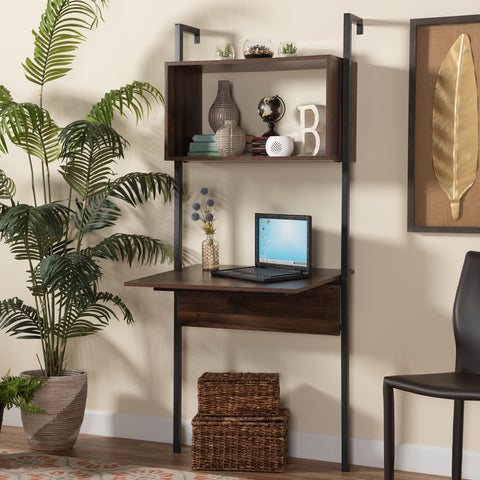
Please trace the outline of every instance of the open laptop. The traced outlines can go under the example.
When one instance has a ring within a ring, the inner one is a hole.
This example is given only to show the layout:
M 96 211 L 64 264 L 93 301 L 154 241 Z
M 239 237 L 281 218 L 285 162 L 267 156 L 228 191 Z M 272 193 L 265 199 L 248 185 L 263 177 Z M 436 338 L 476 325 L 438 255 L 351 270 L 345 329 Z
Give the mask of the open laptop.
M 255 266 L 222 269 L 211 272 L 213 276 L 219 276 L 259 282 L 269 282 L 284 281 L 308 278 L 311 276 L 311 261 L 312 221 L 311 216 L 305 215 L 273 214 L 255 213 Z

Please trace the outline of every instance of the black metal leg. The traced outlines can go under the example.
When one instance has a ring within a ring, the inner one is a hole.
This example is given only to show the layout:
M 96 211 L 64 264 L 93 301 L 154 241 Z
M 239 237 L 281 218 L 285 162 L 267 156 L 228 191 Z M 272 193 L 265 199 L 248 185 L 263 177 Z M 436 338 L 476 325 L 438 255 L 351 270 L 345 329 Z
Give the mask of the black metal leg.
M 454 400 L 454 407 L 453 429 L 452 452 L 452 480 L 461 480 L 462 464 L 463 438 L 464 412 L 464 400 Z
M 351 98 L 350 94 L 351 76 L 351 63 L 352 25 L 357 24 L 357 34 L 363 33 L 363 19 L 349 13 L 344 13 L 343 66 L 342 126 L 342 180 L 341 245 L 341 373 L 342 457 L 342 471 L 347 472 L 350 468 L 350 448 L 349 385 L 349 275 L 349 236 L 350 174 Z
M 182 414 L 181 410 L 182 406 L 182 328 L 177 321 L 177 292 L 174 292 L 174 388 L 173 411 L 173 451 L 177 453 L 181 452 L 182 439 L 181 438 L 181 426 Z
M 394 480 L 394 475 L 395 444 L 394 410 L 394 392 L 392 387 L 384 382 L 383 389 L 384 411 L 384 480 Z

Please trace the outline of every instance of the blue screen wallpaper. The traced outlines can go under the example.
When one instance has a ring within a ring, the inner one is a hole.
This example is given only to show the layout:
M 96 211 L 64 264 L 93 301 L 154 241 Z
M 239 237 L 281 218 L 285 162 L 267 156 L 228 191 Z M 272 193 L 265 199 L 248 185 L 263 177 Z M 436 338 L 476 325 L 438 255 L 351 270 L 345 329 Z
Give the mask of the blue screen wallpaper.
M 258 218 L 259 237 L 259 261 L 264 262 L 303 265 L 307 265 L 308 245 L 307 246 L 308 228 L 307 221 L 287 219 L 263 218 Z

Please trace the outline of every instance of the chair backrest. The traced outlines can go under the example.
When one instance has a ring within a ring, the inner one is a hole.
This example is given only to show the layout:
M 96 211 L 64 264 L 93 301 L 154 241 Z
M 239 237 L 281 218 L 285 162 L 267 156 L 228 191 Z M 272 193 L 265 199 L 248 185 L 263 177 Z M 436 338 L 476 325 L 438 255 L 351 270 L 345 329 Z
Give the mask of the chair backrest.
M 453 315 L 453 323 L 456 346 L 456 363 L 455 370 L 458 371 L 480 374 L 480 252 L 470 251 L 466 254 L 457 290 L 454 304 Z

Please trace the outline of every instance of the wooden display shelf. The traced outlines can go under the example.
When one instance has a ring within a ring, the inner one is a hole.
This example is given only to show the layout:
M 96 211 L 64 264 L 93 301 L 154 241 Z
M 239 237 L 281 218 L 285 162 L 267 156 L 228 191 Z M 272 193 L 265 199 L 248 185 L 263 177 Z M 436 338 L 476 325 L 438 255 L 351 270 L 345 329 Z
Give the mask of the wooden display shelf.
M 258 59 L 167 62 L 165 65 L 166 87 L 165 159 L 180 162 L 260 162 L 264 163 L 304 161 L 309 162 L 342 161 L 342 155 L 342 82 L 343 58 L 331 55 L 313 55 L 315 56 L 281 57 Z M 202 82 L 205 75 L 213 73 L 232 74 L 240 72 L 267 72 L 298 71 L 303 70 L 319 70 L 326 72 L 326 142 L 325 155 L 317 156 L 298 156 L 270 158 L 249 156 L 227 157 L 187 157 L 189 144 L 194 134 L 202 133 Z M 356 64 L 353 63 L 351 87 L 352 94 L 350 103 L 353 114 L 356 110 Z M 350 161 L 355 160 L 355 113 L 351 116 Z

